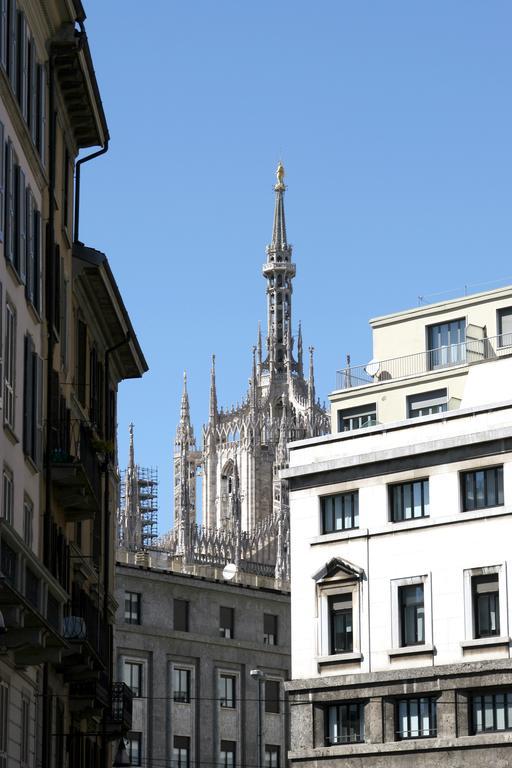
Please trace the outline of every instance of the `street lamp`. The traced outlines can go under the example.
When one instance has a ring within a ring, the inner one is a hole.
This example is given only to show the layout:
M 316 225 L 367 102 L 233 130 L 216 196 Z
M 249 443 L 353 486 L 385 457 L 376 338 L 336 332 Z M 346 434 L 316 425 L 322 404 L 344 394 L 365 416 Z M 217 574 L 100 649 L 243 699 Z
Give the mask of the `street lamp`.
M 265 673 L 259 669 L 252 669 L 250 672 L 250 676 L 254 679 L 258 681 L 258 768 L 263 768 L 262 727 L 262 702 L 263 698 L 262 693 L 262 687 L 266 677 Z

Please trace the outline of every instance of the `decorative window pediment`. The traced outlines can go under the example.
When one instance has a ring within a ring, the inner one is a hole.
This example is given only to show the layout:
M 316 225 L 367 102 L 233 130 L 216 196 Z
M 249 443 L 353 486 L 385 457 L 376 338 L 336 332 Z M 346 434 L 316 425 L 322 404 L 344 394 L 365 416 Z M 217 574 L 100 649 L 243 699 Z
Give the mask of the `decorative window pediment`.
M 347 560 L 338 557 L 334 557 L 312 576 L 319 586 L 331 582 L 337 582 L 341 580 L 362 580 L 364 576 L 364 570 Z

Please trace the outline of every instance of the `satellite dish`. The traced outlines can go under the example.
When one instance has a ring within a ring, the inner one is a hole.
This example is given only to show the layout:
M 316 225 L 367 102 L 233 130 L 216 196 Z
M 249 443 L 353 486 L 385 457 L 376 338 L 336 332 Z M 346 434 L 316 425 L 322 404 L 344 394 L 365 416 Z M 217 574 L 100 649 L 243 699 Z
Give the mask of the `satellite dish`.
M 369 376 L 374 377 L 375 377 L 379 370 L 380 366 L 380 362 L 372 360 L 365 366 L 365 370 Z
M 225 581 L 231 581 L 236 575 L 238 570 L 237 566 L 233 563 L 227 563 L 223 570 L 222 576 Z

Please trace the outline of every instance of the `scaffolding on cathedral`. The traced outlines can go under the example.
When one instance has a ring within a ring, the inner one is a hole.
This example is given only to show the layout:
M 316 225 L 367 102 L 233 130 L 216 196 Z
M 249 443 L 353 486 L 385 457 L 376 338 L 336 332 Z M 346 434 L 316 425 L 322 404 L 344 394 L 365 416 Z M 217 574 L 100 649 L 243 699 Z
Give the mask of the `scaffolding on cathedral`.
M 158 534 L 158 472 L 156 468 L 142 468 L 134 462 L 133 433 L 133 423 L 130 427 L 130 460 L 128 468 L 121 474 L 120 489 L 118 544 L 123 548 L 134 551 L 139 551 L 154 547 Z

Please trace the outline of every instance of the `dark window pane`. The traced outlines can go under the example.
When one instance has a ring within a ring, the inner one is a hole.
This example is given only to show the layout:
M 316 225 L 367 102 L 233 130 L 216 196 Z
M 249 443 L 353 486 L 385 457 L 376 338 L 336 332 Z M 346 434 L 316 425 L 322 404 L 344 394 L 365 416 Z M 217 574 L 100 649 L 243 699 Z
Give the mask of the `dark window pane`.
M 188 632 L 188 611 L 189 605 L 188 601 L 178 599 L 174 599 L 173 603 L 174 617 L 174 630 L 179 631 Z
M 271 680 L 265 680 L 265 713 L 280 713 L 280 685 L 279 681 Z

